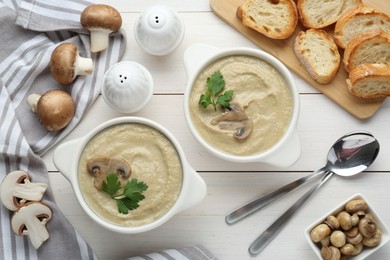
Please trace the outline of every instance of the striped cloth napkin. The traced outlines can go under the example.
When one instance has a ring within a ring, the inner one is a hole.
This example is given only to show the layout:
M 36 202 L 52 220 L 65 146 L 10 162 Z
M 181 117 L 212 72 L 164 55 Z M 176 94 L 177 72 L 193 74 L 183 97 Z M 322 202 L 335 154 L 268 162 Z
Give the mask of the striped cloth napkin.
M 100 53 L 90 54 L 89 36 L 88 32 L 82 28 L 79 21 L 81 12 L 87 6 L 95 2 L 94 0 L 0 0 L 0 181 L 7 173 L 17 170 L 22 170 L 28 172 L 33 182 L 42 182 L 49 183 L 48 174 L 46 167 L 40 156 L 66 136 L 79 122 L 87 112 L 99 94 L 104 73 L 111 65 L 117 62 L 122 58 L 126 43 L 123 31 L 111 34 L 109 49 Z M 74 229 L 56 205 L 49 185 L 42 202 L 50 207 L 53 215 L 50 221 L 46 224 L 50 237 L 37 251 L 31 244 L 27 237 L 16 236 L 11 229 L 10 221 L 13 213 L 0 205 L 0 259 L 32 259 L 57 260 L 98 259 L 86 242 Z M 55 133 L 46 131 L 26 103 L 27 96 L 32 93 L 41 94 L 51 89 L 64 89 L 70 93 L 76 105 L 76 112 L 72 121 L 65 129 Z M 92 76 L 81 76 L 70 86 L 63 86 L 56 82 L 50 74 L 48 66 L 53 49 L 61 42 L 71 42 L 77 46 L 82 57 L 92 58 L 94 62 L 94 71 Z M 205 248 L 201 246 L 192 246 L 179 249 L 171 249 L 132 258 L 133 259 L 195 259 L 200 260 L 217 259 Z
M 5 0 L 0 2 L 0 181 L 7 173 L 17 170 L 22 170 L 28 172 L 33 182 L 49 182 L 47 170 L 40 156 L 63 138 L 79 123 L 99 94 L 104 73 L 111 65 L 119 61 L 123 56 L 126 42 L 122 31 L 110 35 L 110 49 L 97 54 L 90 54 L 89 35 L 80 25 L 80 14 L 84 8 L 95 1 L 87 0 Z M 37 251 L 32 245 L 27 237 L 16 236 L 11 229 L 10 220 L 13 213 L 1 205 L 0 210 L 0 259 L 97 259 L 88 244 L 78 234 L 60 211 L 56 205 L 49 185 L 42 202 L 50 207 L 53 214 L 51 220 L 46 224 L 50 237 Z M 62 89 L 70 93 L 76 105 L 76 111 L 75 116 L 69 125 L 62 131 L 55 133 L 48 132 L 40 124 L 37 117 L 28 106 L 26 102 L 27 96 L 32 93 L 41 94 L 51 89 Z M 55 81 L 49 71 L 48 66 L 53 49 L 61 42 L 70 42 L 78 46 L 80 56 L 93 58 L 94 64 L 94 71 L 92 76 L 80 76 L 71 86 L 63 86 Z

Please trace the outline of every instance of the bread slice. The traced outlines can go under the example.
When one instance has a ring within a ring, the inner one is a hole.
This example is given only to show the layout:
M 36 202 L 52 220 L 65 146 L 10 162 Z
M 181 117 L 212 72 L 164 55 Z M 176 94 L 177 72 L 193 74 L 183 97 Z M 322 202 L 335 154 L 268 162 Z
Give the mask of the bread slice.
M 390 96 L 390 64 L 361 64 L 352 70 L 349 75 L 349 79 L 347 79 L 348 86 L 351 93 L 359 97 L 366 98 L 372 98 L 379 97 Z
M 297 57 L 309 73 L 311 77 L 319 83 L 326 84 L 333 80 L 340 66 L 340 55 L 337 46 L 325 31 L 321 29 L 308 29 L 310 30 L 300 32 L 297 36 L 294 43 L 294 50 Z
M 287 38 L 293 34 L 297 25 L 298 17 L 296 6 L 293 0 L 246 0 L 243 5 L 240 6 L 237 11 L 237 16 L 240 17 L 244 25 L 253 29 L 270 38 L 277 39 L 283 39 Z
M 370 7 L 363 4 L 350 9 L 342 15 L 336 23 L 334 32 L 334 36 L 336 44 L 341 48 L 345 48 L 350 40 L 363 32 L 380 29 L 390 34 L 390 17 L 387 15 L 371 7 Z
M 308 28 L 323 28 L 332 24 L 336 22 L 342 14 L 348 9 L 361 4 L 363 2 L 360 0 L 298 0 L 297 6 L 299 17 L 303 25 Z
M 343 60 L 344 67 L 347 71 L 351 71 L 356 67 L 361 64 L 368 63 L 383 63 L 390 64 L 390 35 L 380 30 L 375 30 L 360 34 L 352 39 L 345 48 Z

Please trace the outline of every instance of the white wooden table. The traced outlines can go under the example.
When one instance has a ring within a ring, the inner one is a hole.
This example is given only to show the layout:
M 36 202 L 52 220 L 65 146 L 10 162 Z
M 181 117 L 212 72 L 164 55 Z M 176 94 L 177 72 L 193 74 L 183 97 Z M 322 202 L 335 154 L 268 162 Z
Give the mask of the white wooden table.
M 171 220 L 153 231 L 136 235 L 117 234 L 104 229 L 93 222 L 78 205 L 70 185 L 54 166 L 52 160 L 53 149 L 43 156 L 50 174 L 50 184 L 60 208 L 70 221 L 101 259 L 122 259 L 126 257 L 168 248 L 178 248 L 198 244 L 203 245 L 220 259 L 251 259 L 247 249 L 251 242 L 311 186 L 306 186 L 290 194 L 236 225 L 228 226 L 224 220 L 224 215 L 241 204 L 303 176 L 324 165 L 328 149 L 338 137 L 348 132 L 356 130 L 366 130 L 372 132 L 378 139 L 382 147 L 377 160 L 365 173 L 349 179 L 335 176 L 311 198 L 263 252 L 255 258 L 262 259 L 315 259 L 315 255 L 304 238 L 304 228 L 356 192 L 362 193 L 375 208 L 388 226 L 390 226 L 390 122 L 389 118 L 390 100 L 386 100 L 378 112 L 368 120 L 359 121 L 298 77 L 296 78 L 300 93 L 301 107 L 298 129 L 302 147 L 301 157 L 293 166 L 286 168 L 278 168 L 259 163 L 241 164 L 226 162 L 211 155 L 194 139 L 186 125 L 183 112 L 183 94 L 186 82 L 186 74 L 183 64 L 183 53 L 192 43 L 202 43 L 221 48 L 234 47 L 257 47 L 243 36 L 214 15 L 211 11 L 208 0 L 189 1 L 185 0 L 143 0 L 103 0 L 102 2 L 113 5 L 121 12 L 124 22 L 122 27 L 126 30 L 128 45 L 124 59 L 137 62 L 145 66 L 151 73 L 155 82 L 154 94 L 149 104 L 141 111 L 133 115 L 149 118 L 159 122 L 173 133 L 181 144 L 191 165 L 197 170 L 204 179 L 208 187 L 207 196 L 201 204 L 176 216 Z M 133 26 L 141 11 L 153 4 L 163 4 L 175 8 L 184 20 L 186 28 L 185 38 L 177 50 L 168 56 L 156 57 L 143 52 L 137 45 L 133 36 Z M 83 120 L 64 141 L 84 135 L 104 121 L 124 115 L 111 110 L 100 97 Z M 373 255 L 370 259 L 390 259 L 390 243 Z

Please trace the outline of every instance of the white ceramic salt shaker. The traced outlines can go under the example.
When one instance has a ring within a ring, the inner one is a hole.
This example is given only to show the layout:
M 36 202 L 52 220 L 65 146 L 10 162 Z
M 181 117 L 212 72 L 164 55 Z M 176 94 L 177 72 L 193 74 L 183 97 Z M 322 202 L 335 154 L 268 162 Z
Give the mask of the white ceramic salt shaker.
M 182 20 L 174 9 L 161 5 L 154 5 L 144 10 L 135 24 L 134 33 L 135 40 L 142 49 L 148 53 L 153 55 L 160 56 L 168 54 L 175 50 L 181 43 L 184 37 L 184 24 Z
M 144 107 L 148 103 L 152 96 L 153 92 L 153 79 L 149 71 L 143 66 L 135 62 L 127 61 L 119 62 L 110 67 L 106 73 L 105 73 L 103 81 L 102 94 L 104 100 L 110 107 L 119 112 L 126 113 L 133 113 L 138 111 Z

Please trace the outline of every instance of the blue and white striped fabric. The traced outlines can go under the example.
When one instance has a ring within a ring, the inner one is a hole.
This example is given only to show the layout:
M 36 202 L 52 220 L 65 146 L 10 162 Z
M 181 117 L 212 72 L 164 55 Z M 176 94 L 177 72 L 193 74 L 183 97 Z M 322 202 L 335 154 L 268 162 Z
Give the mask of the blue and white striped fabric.
M 91 54 L 90 49 L 88 32 L 81 27 L 79 20 L 80 14 L 85 7 L 93 3 L 93 0 L 0 0 L 0 177 L 0 181 L 8 173 L 15 170 L 23 170 L 29 173 L 34 182 L 49 182 L 47 170 L 40 156 L 51 147 L 62 139 L 79 123 L 100 93 L 102 78 L 107 69 L 122 58 L 125 48 L 126 41 L 122 30 L 110 36 L 110 48 L 98 54 Z M 30 243 L 28 238 L 14 235 L 11 229 L 10 222 L 12 213 L 4 207 L 0 206 L 0 259 L 97 259 L 87 243 L 78 234 L 60 211 L 55 203 L 50 188 L 45 194 L 43 202 L 51 208 L 53 215 L 47 226 L 50 237 L 37 251 Z M 26 99 L 29 94 L 34 93 L 41 94 L 51 89 L 62 89 L 70 93 L 76 105 L 75 117 L 65 129 L 56 133 L 46 131 L 40 124 L 36 116 L 27 105 Z M 71 42 L 78 46 L 80 56 L 93 58 L 94 64 L 94 70 L 93 75 L 78 77 L 71 86 L 63 86 L 54 80 L 50 74 L 48 67 L 53 49 L 62 42 Z

